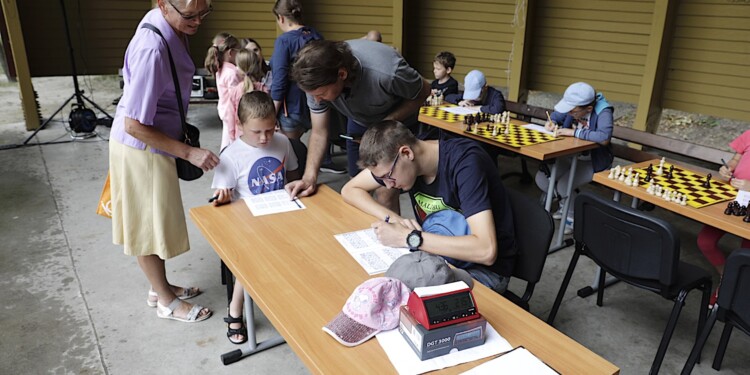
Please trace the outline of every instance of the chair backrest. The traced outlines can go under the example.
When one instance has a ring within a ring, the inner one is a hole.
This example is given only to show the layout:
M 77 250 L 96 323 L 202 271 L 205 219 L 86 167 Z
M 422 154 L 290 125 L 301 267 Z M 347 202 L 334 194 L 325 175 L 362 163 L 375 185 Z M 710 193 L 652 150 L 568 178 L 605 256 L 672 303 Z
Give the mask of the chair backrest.
M 647 215 L 643 212 L 631 208 L 614 201 L 600 197 L 589 192 L 582 192 L 575 200 L 575 215 L 574 238 L 577 246 L 582 246 L 588 256 L 606 271 L 614 275 L 654 281 L 664 286 L 670 286 L 676 282 L 679 259 L 680 242 L 675 230 L 668 222 Z
M 531 287 L 540 280 L 554 231 L 554 223 L 550 214 L 539 204 L 538 200 L 527 196 L 513 189 L 506 188 L 513 214 L 515 233 L 515 241 L 518 251 L 518 255 L 514 269 L 513 276 L 528 282 Z
M 744 329 L 748 331 L 750 324 L 750 249 L 739 249 L 734 251 L 727 259 L 721 283 L 717 302 L 721 310 L 728 310 L 733 312 L 735 317 L 740 319 Z

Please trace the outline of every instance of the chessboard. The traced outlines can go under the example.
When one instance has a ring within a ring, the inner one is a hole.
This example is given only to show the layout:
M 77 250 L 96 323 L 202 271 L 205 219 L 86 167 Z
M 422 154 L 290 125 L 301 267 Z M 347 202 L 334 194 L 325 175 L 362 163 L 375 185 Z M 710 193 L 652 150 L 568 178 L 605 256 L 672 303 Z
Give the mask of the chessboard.
M 722 181 L 710 180 L 710 189 L 703 186 L 707 176 L 683 169 L 675 165 L 673 171 L 671 180 L 667 175 L 671 164 L 665 163 L 663 167 L 663 172 L 661 177 L 652 172 L 652 183 L 660 185 L 664 188 L 668 188 L 687 195 L 687 205 L 697 208 L 703 207 L 736 198 L 737 190 L 730 185 Z M 649 183 L 644 180 L 647 174 L 647 167 L 633 170 L 640 174 L 639 181 L 639 186 L 647 187 Z M 658 164 L 654 166 L 654 171 L 658 168 Z
M 499 128 L 497 134 L 493 137 L 491 128 L 485 123 L 472 126 L 472 131 L 465 131 L 465 133 L 472 134 L 517 148 L 547 142 L 554 141 L 560 139 L 550 135 L 515 124 L 509 124 L 510 128 L 507 135 L 505 132 L 505 125 L 498 124 Z
M 439 106 L 422 106 L 420 109 L 419 114 L 443 120 L 450 123 L 459 122 L 464 122 L 464 116 L 442 110 L 441 111 L 440 107 L 444 107 L 455 106 L 450 104 L 446 104 Z

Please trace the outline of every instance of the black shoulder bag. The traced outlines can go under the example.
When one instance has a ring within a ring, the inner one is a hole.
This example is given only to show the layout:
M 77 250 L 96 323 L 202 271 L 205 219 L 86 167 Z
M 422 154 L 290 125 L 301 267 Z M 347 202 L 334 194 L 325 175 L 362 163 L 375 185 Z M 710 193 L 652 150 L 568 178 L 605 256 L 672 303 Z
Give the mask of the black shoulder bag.
M 183 131 L 183 142 L 188 145 L 194 147 L 200 147 L 199 138 L 200 132 L 198 128 L 186 122 L 185 115 L 178 78 L 175 66 L 168 43 L 157 27 L 149 23 L 144 23 L 142 27 L 152 30 L 160 36 L 164 41 L 167 48 L 170 62 L 172 75 L 175 86 L 176 95 Z M 191 181 L 199 178 L 204 174 L 203 170 L 184 159 L 177 157 L 175 158 L 177 173 L 179 178 L 186 181 Z

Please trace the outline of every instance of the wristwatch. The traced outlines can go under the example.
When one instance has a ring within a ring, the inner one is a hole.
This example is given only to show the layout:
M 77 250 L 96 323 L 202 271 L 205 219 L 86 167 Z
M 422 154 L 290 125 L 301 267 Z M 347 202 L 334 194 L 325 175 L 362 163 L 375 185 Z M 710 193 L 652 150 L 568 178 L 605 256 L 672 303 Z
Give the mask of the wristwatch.
M 423 239 L 421 234 L 422 232 L 418 230 L 414 230 L 408 234 L 406 240 L 406 242 L 408 246 L 411 251 L 415 251 L 419 249 L 423 242 Z

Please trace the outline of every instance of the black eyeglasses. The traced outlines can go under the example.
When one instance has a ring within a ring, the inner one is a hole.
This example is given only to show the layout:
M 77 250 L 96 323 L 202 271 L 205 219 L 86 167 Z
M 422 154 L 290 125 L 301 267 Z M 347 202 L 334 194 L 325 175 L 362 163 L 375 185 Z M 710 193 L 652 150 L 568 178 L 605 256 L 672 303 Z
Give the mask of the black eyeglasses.
M 394 170 L 396 164 L 399 159 L 400 155 L 400 151 L 396 156 L 389 171 L 385 176 L 381 177 L 376 176 L 371 172 L 372 177 L 379 183 L 385 185 L 385 181 L 388 181 L 392 183 L 395 183 L 395 179 L 391 177 Z
M 195 15 L 189 16 L 186 15 L 181 12 L 171 1 L 167 1 L 173 8 L 184 20 L 189 21 L 195 20 L 197 18 L 203 19 L 209 14 L 212 12 L 212 5 L 209 5 L 208 9 L 201 13 Z

